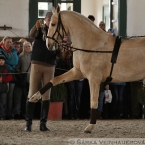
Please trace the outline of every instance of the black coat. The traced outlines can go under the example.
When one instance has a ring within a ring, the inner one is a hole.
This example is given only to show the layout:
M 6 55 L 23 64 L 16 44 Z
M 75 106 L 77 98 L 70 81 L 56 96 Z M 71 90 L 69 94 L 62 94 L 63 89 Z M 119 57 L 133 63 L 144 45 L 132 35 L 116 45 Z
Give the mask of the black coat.
M 43 39 L 43 34 L 41 28 L 39 28 L 38 31 L 39 31 L 37 36 L 35 38 L 33 47 L 32 52 L 31 60 L 39 61 L 42 62 L 54 65 L 56 64 L 56 51 L 49 51 L 46 46 L 46 41 L 43 40 L 42 37 Z M 45 30 L 46 32 L 47 35 L 48 30 L 47 26 Z

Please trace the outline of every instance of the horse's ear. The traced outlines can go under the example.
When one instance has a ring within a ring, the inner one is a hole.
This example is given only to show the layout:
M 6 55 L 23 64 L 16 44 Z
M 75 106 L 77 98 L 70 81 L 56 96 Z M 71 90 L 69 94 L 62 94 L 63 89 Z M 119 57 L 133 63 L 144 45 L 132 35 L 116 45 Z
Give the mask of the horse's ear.
M 52 7 L 52 12 L 54 15 L 55 11 L 55 7 Z
M 60 11 L 60 5 L 58 3 L 58 5 L 56 9 L 58 14 Z

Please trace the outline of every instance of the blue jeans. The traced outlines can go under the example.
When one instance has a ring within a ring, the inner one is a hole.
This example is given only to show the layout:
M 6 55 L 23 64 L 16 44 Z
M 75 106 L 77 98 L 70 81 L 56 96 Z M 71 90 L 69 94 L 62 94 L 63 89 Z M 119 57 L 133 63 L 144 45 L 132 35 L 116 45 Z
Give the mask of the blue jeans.
M 74 114 L 75 114 L 79 115 L 80 107 L 81 94 L 82 90 L 83 84 L 84 81 L 75 80 L 70 82 L 65 83 L 67 89 L 67 93 L 68 97 L 67 95 L 68 107 L 68 113 L 69 115 Z
M 13 93 L 15 85 L 15 83 L 9 83 L 9 90 L 7 96 L 6 110 L 6 116 L 12 116 L 13 108 Z
M 113 96 L 112 101 L 112 112 L 114 117 L 118 116 L 118 115 L 122 114 L 123 110 L 123 104 L 122 106 L 123 100 L 124 90 L 125 86 L 123 85 L 109 85 L 111 86 L 112 98 Z
M 26 83 L 28 84 L 24 87 L 22 89 L 23 92 L 21 100 L 21 114 L 24 114 L 22 115 L 26 114 L 26 103 L 28 96 L 29 87 L 29 83 Z
M 14 114 L 19 114 L 20 116 L 20 110 L 21 112 L 20 108 L 21 110 L 21 100 L 23 92 L 22 93 L 22 88 L 21 87 L 17 87 L 16 84 L 14 88 L 13 99 L 13 114 L 16 115 Z
M 1 118 L 5 118 L 5 109 L 6 105 L 7 93 L 0 93 L 0 116 Z
M 103 112 L 103 106 L 104 102 L 105 92 L 100 92 L 99 95 L 98 102 L 98 106 L 97 110 L 100 110 L 98 111 Z
M 21 115 L 20 114 L 20 113 L 25 114 L 26 106 L 26 102 L 28 94 L 29 87 L 29 83 L 26 83 L 28 84 L 24 87 L 23 88 L 16 85 L 15 84 L 14 91 L 14 101 L 13 99 L 14 103 L 14 107 L 13 111 L 14 115 L 17 114 Z

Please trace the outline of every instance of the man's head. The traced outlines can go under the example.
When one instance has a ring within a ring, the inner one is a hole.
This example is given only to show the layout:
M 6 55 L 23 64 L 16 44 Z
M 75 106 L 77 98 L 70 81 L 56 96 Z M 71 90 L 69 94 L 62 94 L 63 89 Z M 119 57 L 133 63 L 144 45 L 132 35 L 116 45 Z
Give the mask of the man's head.
M 17 53 L 20 53 L 21 51 L 21 46 L 20 42 L 16 41 L 14 43 L 13 41 L 13 46 L 17 51 Z
M 103 31 L 107 31 L 105 29 L 105 24 L 102 20 L 99 24 L 99 28 L 103 30 Z
M 93 23 L 95 21 L 95 17 L 93 15 L 89 15 L 88 17 Z
M 52 12 L 47 12 L 45 16 L 45 19 L 44 20 L 46 25 L 49 26 L 50 20 L 51 20 Z

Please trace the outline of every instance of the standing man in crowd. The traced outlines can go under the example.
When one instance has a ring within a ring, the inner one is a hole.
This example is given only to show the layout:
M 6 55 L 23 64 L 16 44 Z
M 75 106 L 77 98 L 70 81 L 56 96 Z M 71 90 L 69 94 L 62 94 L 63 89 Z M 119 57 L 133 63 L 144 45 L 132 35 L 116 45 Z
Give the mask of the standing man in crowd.
M 102 20 L 99 24 L 99 28 L 106 32 L 105 28 L 105 24 Z

